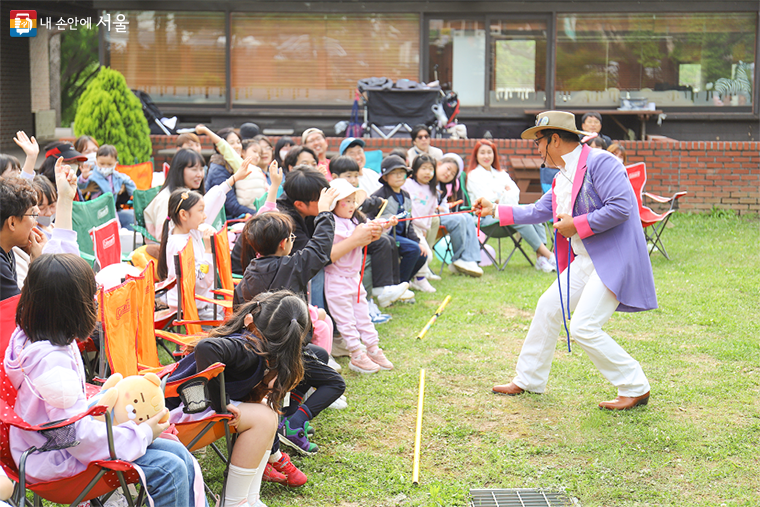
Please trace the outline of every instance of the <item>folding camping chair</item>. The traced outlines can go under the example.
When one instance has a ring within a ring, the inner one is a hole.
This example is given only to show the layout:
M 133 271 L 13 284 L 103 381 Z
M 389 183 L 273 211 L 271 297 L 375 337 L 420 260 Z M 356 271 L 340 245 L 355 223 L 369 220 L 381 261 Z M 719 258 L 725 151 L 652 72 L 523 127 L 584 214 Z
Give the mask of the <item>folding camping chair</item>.
M 133 165 L 116 165 L 116 171 L 125 174 L 129 176 L 135 184 L 136 188 L 143 191 L 150 189 L 152 184 L 153 176 L 153 160 Z
M 429 88 L 407 89 L 392 88 L 386 85 L 374 87 L 368 86 L 359 81 L 359 90 L 365 98 L 365 123 L 369 137 L 379 137 L 385 139 L 396 137 L 407 137 L 413 126 L 419 124 L 434 125 L 437 119 L 431 107 L 441 102 L 441 87 Z
M 89 232 L 94 248 L 95 259 L 101 269 L 112 264 L 117 264 L 128 259 L 126 258 L 122 259 L 118 220 L 112 219 L 103 224 L 92 228 Z
M 503 271 L 509 263 L 515 252 L 519 250 L 528 262 L 531 267 L 533 263 L 523 249 L 521 245 L 522 241 L 522 236 L 513 228 L 509 226 L 500 226 L 498 222 L 487 226 L 481 226 L 481 232 L 487 237 L 482 241 L 478 240 L 480 244 L 480 248 L 496 267 L 498 271 Z M 462 188 L 464 197 L 463 208 L 472 208 L 472 202 L 466 188 L 466 175 L 464 172 L 460 174 L 460 187 Z M 503 264 L 502 262 L 502 254 L 501 239 L 510 238 L 513 247 Z M 487 244 L 490 239 L 497 239 L 498 245 L 498 262 L 486 248 Z
M 199 336 L 203 331 L 201 325 L 219 326 L 223 321 L 217 320 L 204 321 L 199 319 L 196 300 L 207 302 L 227 308 L 232 308 L 232 301 L 216 300 L 195 294 L 196 279 L 194 250 L 192 241 L 188 241 L 187 245 L 175 257 L 175 265 L 178 295 L 178 302 L 177 319 L 172 322 L 173 327 L 185 326 L 186 336 Z M 157 336 L 173 341 L 179 335 L 160 330 L 155 331 Z
M 688 191 L 678 191 L 669 198 L 643 191 L 647 181 L 646 166 L 643 162 L 626 167 L 627 172 L 636 197 L 641 221 L 646 239 L 648 243 L 648 252 L 650 256 L 655 249 L 659 250 L 668 261 L 670 258 L 662 242 L 662 236 L 671 216 L 678 209 L 678 199 L 686 195 Z M 662 214 L 658 214 L 642 203 L 645 196 L 661 204 L 671 203 L 669 209 Z
M 446 229 L 442 224 L 438 230 L 435 241 L 431 248 L 434 254 L 441 262 L 441 267 L 438 276 L 442 276 L 445 267 L 453 261 L 453 249 L 450 238 Z
M 145 225 L 144 211 L 160 191 L 161 188 L 157 186 L 146 190 L 135 190 L 132 197 L 135 220 L 133 227 L 134 232 L 133 237 L 133 251 L 137 246 L 136 241 L 136 237 L 139 232 L 142 235 L 144 244 L 146 238 L 157 243 L 160 242 L 148 232 Z
M 175 370 L 178 363 L 162 366 L 158 356 L 150 311 L 146 311 L 145 302 L 152 301 L 153 294 L 152 265 L 139 276 L 130 278 L 120 285 L 108 290 L 101 289 L 98 294 L 99 309 L 104 331 L 102 345 L 111 373 L 120 373 L 125 376 L 154 372 L 160 377 L 165 377 Z M 203 419 L 175 424 L 180 441 L 191 451 L 212 444 L 222 436 L 229 436 L 230 432 L 226 425 L 232 416 L 228 414 L 214 414 Z M 174 382 L 166 383 L 165 397 L 179 397 L 200 412 L 210 404 L 205 395 L 205 387 L 210 379 L 220 375 L 220 388 L 224 389 L 223 364 L 217 363 L 196 375 Z M 185 346 L 191 341 L 184 341 Z
M 77 232 L 77 242 L 79 246 L 81 256 L 93 266 L 95 261 L 93 241 L 89 233 L 92 228 L 102 225 L 111 220 L 117 218 L 114 197 L 112 193 L 106 193 L 90 201 L 81 202 L 76 200 L 73 204 L 72 215 L 72 229 Z
M 22 506 L 27 504 L 26 489 L 32 490 L 34 497 L 34 505 L 41 505 L 40 498 L 56 503 L 77 506 L 82 502 L 106 495 L 110 496 L 111 492 L 120 486 L 129 505 L 134 507 L 135 503 L 126 485 L 139 483 L 139 475 L 131 463 L 117 460 L 110 428 L 108 442 L 110 459 L 91 462 L 84 471 L 72 477 L 28 484 L 26 477 L 26 460 L 30 453 L 64 449 L 78 444 L 75 432 L 71 430 L 73 424 L 84 417 L 104 415 L 108 426 L 112 425 L 111 416 L 106 407 L 96 406 L 69 419 L 40 425 L 31 425 L 17 416 L 14 410 L 17 392 L 6 375 L 3 362 L 0 366 L 0 464 L 9 478 L 17 483 L 11 500 L 14 505 Z M 23 453 L 18 468 L 12 457 L 10 447 L 9 431 L 11 426 L 27 431 L 37 431 L 47 438 L 47 442 L 40 448 L 32 447 Z M 4 356 L 14 329 L 13 321 L 20 295 L 0 302 L 0 352 Z M 144 490 L 138 496 L 137 505 L 142 505 Z

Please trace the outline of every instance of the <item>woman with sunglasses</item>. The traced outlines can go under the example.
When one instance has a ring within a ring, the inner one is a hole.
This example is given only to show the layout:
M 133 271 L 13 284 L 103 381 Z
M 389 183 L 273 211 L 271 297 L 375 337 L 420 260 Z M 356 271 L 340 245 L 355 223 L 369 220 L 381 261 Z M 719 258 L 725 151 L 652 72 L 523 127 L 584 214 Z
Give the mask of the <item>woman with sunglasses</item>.
M 421 154 L 427 154 L 437 161 L 444 157 L 441 149 L 434 147 L 430 145 L 431 139 L 431 131 L 425 124 L 419 124 L 414 127 L 410 133 L 413 145 L 407 152 L 407 160 L 410 167 L 416 157 Z

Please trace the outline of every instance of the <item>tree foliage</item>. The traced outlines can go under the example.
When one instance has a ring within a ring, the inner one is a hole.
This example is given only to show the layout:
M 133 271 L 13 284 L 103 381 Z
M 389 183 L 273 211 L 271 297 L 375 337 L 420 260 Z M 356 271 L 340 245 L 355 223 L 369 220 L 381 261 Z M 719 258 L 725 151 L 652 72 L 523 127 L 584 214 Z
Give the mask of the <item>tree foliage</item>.
M 83 25 L 76 30 L 67 30 L 61 34 L 60 68 L 61 72 L 61 125 L 67 126 L 74 121 L 79 97 L 89 83 L 97 74 L 99 69 L 98 54 L 99 41 L 98 39 L 98 27 L 88 28 Z
M 115 70 L 103 66 L 96 78 L 92 80 L 80 97 L 75 119 L 75 135 L 91 135 L 101 144 L 111 144 L 117 148 L 120 164 L 132 164 L 148 161 L 152 153 L 149 127 L 142 110 L 141 103 L 128 87 L 122 74 Z

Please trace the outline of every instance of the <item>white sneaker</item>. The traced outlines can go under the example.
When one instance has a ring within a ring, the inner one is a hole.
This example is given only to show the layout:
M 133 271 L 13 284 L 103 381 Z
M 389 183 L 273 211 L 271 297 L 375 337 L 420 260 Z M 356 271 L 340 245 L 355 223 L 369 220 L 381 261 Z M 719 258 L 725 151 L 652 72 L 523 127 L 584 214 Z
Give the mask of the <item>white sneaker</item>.
M 328 359 L 328 366 L 332 368 L 337 372 L 340 373 L 342 369 L 341 365 L 335 361 L 331 354 Z
M 337 399 L 332 403 L 332 404 L 328 406 L 329 409 L 338 410 L 342 410 L 346 408 L 347 408 L 347 401 L 344 395 L 342 395 Z
M 550 263 L 548 259 L 542 256 L 539 256 L 536 261 L 535 266 L 536 270 L 542 271 L 546 273 L 549 273 L 555 270 L 554 266 Z
M 406 301 L 413 300 L 415 296 L 414 292 L 410 290 L 406 290 L 400 297 L 399 299 L 402 301 Z
M 397 285 L 393 285 L 384 287 L 381 294 L 377 296 L 378 300 L 378 304 L 380 308 L 384 308 L 401 298 L 404 293 L 407 292 L 409 285 L 406 281 Z
M 454 264 L 449 264 L 448 267 L 448 271 L 453 275 L 458 275 L 462 274 L 459 270 Z
M 437 290 L 428 282 L 426 278 L 416 279 L 411 281 L 410 287 L 413 289 L 429 293 L 433 293 Z
M 440 281 L 442 278 L 436 274 L 431 271 L 430 272 L 426 277 L 430 282 L 430 280 L 435 281 Z
M 479 277 L 483 275 L 483 270 L 475 262 L 469 261 L 464 261 L 460 259 L 453 262 L 452 265 L 459 271 L 470 276 L 475 277 Z
M 370 317 L 374 317 L 379 315 L 382 313 L 379 309 L 377 305 L 372 297 L 370 297 L 366 300 L 368 300 L 368 306 Z

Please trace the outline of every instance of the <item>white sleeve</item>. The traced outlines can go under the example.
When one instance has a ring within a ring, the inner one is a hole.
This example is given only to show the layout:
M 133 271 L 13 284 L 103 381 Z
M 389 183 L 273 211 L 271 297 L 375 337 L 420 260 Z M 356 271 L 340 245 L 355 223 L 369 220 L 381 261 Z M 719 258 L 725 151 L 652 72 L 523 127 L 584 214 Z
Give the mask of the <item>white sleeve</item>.
M 205 211 L 207 215 L 206 223 L 212 225 L 225 203 L 227 193 L 232 189 L 226 179 L 224 182 L 211 188 L 204 196 L 205 207 Z
M 493 179 L 487 171 L 480 167 L 479 167 L 468 174 L 466 188 L 470 198 L 473 202 L 479 198 L 482 197 L 493 203 L 498 200 L 498 195 L 493 184 Z
M 513 206 L 519 204 L 520 190 L 516 183 L 514 182 L 506 171 L 502 171 L 501 178 L 501 182 L 504 186 L 504 189 L 501 193 L 500 204 L 511 205 Z

